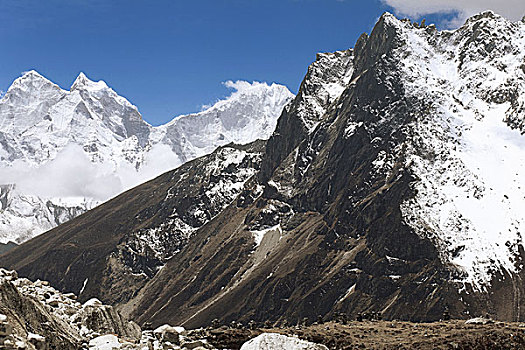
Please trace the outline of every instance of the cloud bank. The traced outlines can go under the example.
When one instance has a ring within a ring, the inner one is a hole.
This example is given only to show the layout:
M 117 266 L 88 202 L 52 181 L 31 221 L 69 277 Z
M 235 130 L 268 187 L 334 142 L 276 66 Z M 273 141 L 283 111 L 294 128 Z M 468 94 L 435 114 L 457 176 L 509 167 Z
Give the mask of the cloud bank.
M 56 158 L 36 167 L 21 160 L 14 161 L 11 167 L 0 167 L 0 184 L 16 183 L 17 192 L 27 195 L 33 195 L 45 198 L 76 198 L 83 197 L 92 198 L 99 201 L 105 201 L 124 191 L 181 165 L 180 159 L 165 145 L 155 145 L 145 156 L 143 165 L 138 172 L 131 164 L 125 162 L 118 164 L 113 162 L 93 163 L 79 145 L 70 144 L 57 154 Z
M 384 4 L 388 5 L 394 10 L 396 14 L 413 18 L 418 18 L 425 15 L 432 14 L 454 14 L 453 19 L 447 23 L 450 27 L 457 27 L 463 23 L 466 18 L 477 13 L 487 10 L 491 10 L 511 20 L 516 21 L 520 20 L 525 14 L 525 0 L 500 0 L 496 1 L 492 0 L 432 0 L 425 1 L 419 0 L 382 0 Z

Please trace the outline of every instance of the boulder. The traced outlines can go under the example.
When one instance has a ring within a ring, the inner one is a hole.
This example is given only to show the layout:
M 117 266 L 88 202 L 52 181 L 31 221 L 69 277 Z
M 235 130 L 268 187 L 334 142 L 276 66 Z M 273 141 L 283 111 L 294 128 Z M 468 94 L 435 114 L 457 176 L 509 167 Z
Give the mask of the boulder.
M 133 322 L 127 321 L 111 306 L 103 305 L 96 299 L 91 299 L 90 301 L 86 302 L 82 308 L 75 317 L 75 321 L 79 322 L 89 330 L 103 334 L 116 334 L 121 337 L 133 340 L 139 340 L 141 336 L 141 332 L 140 327 Z
M 153 331 L 154 335 L 159 341 L 164 342 L 169 342 L 176 345 L 180 345 L 180 334 L 186 331 L 185 330 L 184 327 L 174 327 L 166 324 L 157 328 Z
M 494 323 L 494 321 L 490 319 L 482 317 L 478 317 L 470 319 L 466 321 L 465 320 L 465 324 L 480 324 L 484 325 L 485 324 Z
M 200 348 L 210 349 L 211 348 L 205 340 L 192 340 L 194 341 L 183 342 L 181 345 L 182 348 L 187 349 L 194 350 Z
M 46 338 L 38 334 L 32 333 L 28 333 L 27 338 L 29 343 L 30 343 L 38 350 L 46 350 L 48 349 L 46 341 Z
M 13 329 L 11 325 L 6 321 L 2 322 L 0 322 L 0 337 L 4 337 L 9 335 L 11 334 Z M 5 315 L 0 315 L 0 316 L 4 316 Z
M 110 334 L 106 335 L 99 336 L 89 341 L 89 349 L 94 350 L 108 350 L 119 349 L 121 345 L 117 336 Z
M 99 307 L 103 305 L 101 301 L 96 298 L 93 298 L 87 301 L 83 304 L 83 307 Z
M 274 333 L 263 333 L 245 343 L 241 346 L 241 350 L 275 350 L 279 349 L 296 350 L 329 350 L 326 346 L 306 341 L 296 338 Z

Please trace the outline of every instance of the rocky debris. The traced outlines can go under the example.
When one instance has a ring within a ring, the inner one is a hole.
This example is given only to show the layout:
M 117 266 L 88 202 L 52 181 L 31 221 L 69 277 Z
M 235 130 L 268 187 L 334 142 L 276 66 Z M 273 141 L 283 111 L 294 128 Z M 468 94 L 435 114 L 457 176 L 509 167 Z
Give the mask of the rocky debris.
M 185 349 L 213 349 L 213 347 L 208 344 L 206 340 L 190 340 L 182 343 L 181 346 Z
M 276 350 L 280 349 L 295 350 L 329 350 L 326 346 L 302 340 L 298 338 L 274 333 L 263 333 L 258 336 L 250 340 L 241 346 L 241 350 Z
M 44 349 L 48 347 L 52 349 L 79 349 L 82 339 L 77 329 L 69 323 L 67 318 L 61 316 L 56 307 L 49 305 L 52 300 L 51 296 L 55 295 L 56 291 L 51 291 L 49 286 L 40 281 L 34 284 L 28 280 L 18 278 L 16 272 L 0 269 L 0 342 L 7 349 Z M 48 298 L 43 297 L 45 293 Z
M 91 349 L 102 350 L 111 350 L 120 348 L 122 344 L 117 336 L 110 334 L 106 334 L 108 335 L 99 336 L 90 340 L 89 343 L 89 348 Z
M 372 321 L 377 321 L 382 319 L 382 316 L 380 312 L 367 312 L 365 313 L 358 313 L 356 319 L 356 320 L 360 322 L 365 320 Z M 347 318 L 345 314 L 344 314 L 339 317 L 340 318 L 335 318 L 339 321 L 342 321 L 343 324 L 346 324 Z
M 125 320 L 112 308 L 93 298 L 82 304 L 76 301 L 74 295 L 59 293 L 45 281 L 32 282 L 24 278 L 19 278 L 16 272 L 0 269 L 0 349 L 15 350 L 87 349 L 92 350 L 197 350 L 230 349 L 258 350 L 271 349 L 307 349 L 314 350 L 355 348 L 378 349 L 416 348 L 421 350 L 432 349 L 485 349 L 489 348 L 516 349 L 525 347 L 525 329 L 523 324 L 502 323 L 479 317 L 470 321 L 454 321 L 424 324 L 377 320 L 347 321 L 340 312 L 333 315 L 341 322 L 316 322 L 312 324 L 302 319 L 299 326 L 274 328 L 267 322 L 264 329 L 258 328 L 254 322 L 249 322 L 250 327 L 244 327 L 241 322 L 232 322 L 230 327 L 187 329 L 166 324 L 151 330 L 141 331 L 139 327 Z
M 154 330 L 146 330 L 142 332 L 142 336 L 137 349 L 164 350 L 195 350 L 215 349 L 215 347 L 209 343 L 207 337 L 209 334 L 203 329 L 199 329 L 187 331 L 182 327 L 175 327 L 166 324 L 157 328 Z M 126 345 L 131 349 L 136 349 L 128 345 Z
M 28 338 L 27 338 L 30 344 L 31 344 L 37 349 L 43 349 L 41 350 L 47 349 L 47 347 L 46 338 L 40 335 L 32 333 L 28 333 Z
M 12 335 L 13 329 L 12 325 L 7 321 L 7 316 L 0 314 L 0 337 L 6 338 L 7 337 Z
M 162 342 L 169 342 L 175 345 L 180 345 L 181 339 L 180 339 L 182 334 L 185 334 L 185 329 L 182 327 L 173 327 L 169 325 L 165 324 L 165 325 L 159 327 L 154 330 L 153 333 L 158 340 Z
M 81 325 L 94 333 L 104 334 L 111 333 L 119 334 L 122 338 L 136 340 L 141 337 L 141 328 L 132 321 L 125 321 L 119 313 L 111 306 L 104 305 L 97 299 L 92 299 L 85 303 L 82 307 L 71 319 L 74 323 Z
M 90 337 L 94 335 L 110 333 L 118 335 L 125 339 L 136 340 L 140 339 L 141 335 L 140 328 L 135 323 L 124 320 L 120 314 L 111 306 L 104 305 L 97 299 L 91 299 L 83 304 L 77 301 L 75 295 L 70 293 L 63 294 L 51 287 L 47 281 L 40 281 L 32 282 L 27 279 L 14 277 L 17 273 L 13 271 L 0 270 L 6 277 L 10 279 L 15 287 L 24 295 L 33 298 L 44 306 L 48 312 L 58 319 L 73 326 L 80 336 L 85 337 Z
M 138 325 L 123 318 L 121 314 L 111 306 L 105 305 L 99 300 L 95 298 L 90 299 L 82 305 L 72 293 L 63 294 L 50 286 L 49 282 L 40 280 L 33 282 L 24 278 L 19 278 L 17 272 L 0 269 L 0 349 L 13 350 L 21 349 L 38 350 L 58 349 L 63 350 L 75 349 L 106 350 L 154 350 L 215 349 L 205 338 L 206 332 L 199 330 L 188 332 L 182 327 L 175 327 L 166 324 L 155 329 L 142 331 Z
M 63 294 L 50 286 L 48 282 L 39 280 L 34 282 L 24 278 L 19 278 L 15 271 L 9 271 L 0 268 L 0 349 L 34 349 L 38 350 L 57 349 L 80 349 L 85 345 L 92 349 L 103 350 L 108 349 L 143 349 L 140 344 L 148 344 L 148 334 L 142 332 L 139 326 L 124 319 L 112 306 L 104 305 L 97 299 L 91 299 L 82 304 L 77 301 L 74 293 Z M 174 337 L 185 330 L 180 327 L 165 326 L 161 332 L 161 338 L 157 342 L 151 341 L 152 349 L 173 349 L 179 344 Z M 173 347 L 165 347 L 171 343 Z

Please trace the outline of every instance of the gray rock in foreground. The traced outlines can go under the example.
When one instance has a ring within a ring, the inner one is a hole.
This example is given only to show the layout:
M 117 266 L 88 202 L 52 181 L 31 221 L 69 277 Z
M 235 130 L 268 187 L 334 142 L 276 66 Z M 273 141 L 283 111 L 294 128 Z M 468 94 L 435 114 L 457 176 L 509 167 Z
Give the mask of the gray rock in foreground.
M 39 350 L 58 349 L 62 350 L 79 349 L 105 350 L 110 349 L 145 350 L 196 349 L 215 349 L 206 340 L 193 336 L 189 337 L 184 328 L 167 325 L 159 327 L 153 331 L 143 331 L 136 323 L 127 320 L 112 306 L 105 305 L 97 299 L 93 298 L 81 305 L 73 293 L 65 294 L 56 291 L 46 280 L 33 282 L 24 278 L 19 278 L 17 272 L 0 269 L 0 349 L 20 349 Z

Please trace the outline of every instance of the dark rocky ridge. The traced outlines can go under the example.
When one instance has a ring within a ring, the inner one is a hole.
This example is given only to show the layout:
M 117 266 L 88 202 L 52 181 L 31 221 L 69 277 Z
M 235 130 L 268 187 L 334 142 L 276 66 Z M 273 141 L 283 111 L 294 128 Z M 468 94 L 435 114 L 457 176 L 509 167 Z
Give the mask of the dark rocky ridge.
M 175 183 L 173 176 L 166 174 L 111 201 L 89 213 L 30 242 L 0 258 L 0 265 L 18 269 L 24 275 L 49 279 L 59 288 L 79 291 L 85 279 L 89 280 L 83 296 L 97 296 L 119 305 L 124 313 L 141 322 L 181 324 L 187 327 L 209 325 L 212 319 L 250 321 L 295 322 L 305 317 L 313 322 L 319 315 L 327 320 L 342 312 L 352 318 L 361 312 L 381 312 L 384 318 L 418 321 L 440 319 L 447 310 L 454 319 L 489 313 L 499 320 L 524 320 L 520 310 L 524 304 L 523 272 L 494 275 L 491 286 L 485 291 L 463 288 L 454 281 L 460 277 L 458 269 L 442 261 L 435 242 L 418 234 L 406 224 L 400 205 L 417 194 L 414 185 L 419 179 L 407 165 L 406 148 L 420 142 L 410 127 L 411 123 L 424 123 L 435 111 L 434 97 L 407 94 L 398 49 L 408 44 L 392 16 L 388 14 L 382 17 L 370 35 L 362 35 L 354 50 L 319 57 L 309 70 L 296 99 L 285 108 L 275 132 L 266 145 L 258 175 L 246 181 L 236 200 L 215 210 L 194 225 L 191 218 L 184 221 L 192 226 L 191 237 L 182 235 L 165 221 L 174 209 L 183 217 L 193 202 L 204 203 L 204 199 L 190 195 L 186 203 L 184 196 L 209 178 L 205 173 L 180 185 L 179 199 L 167 211 L 159 199 L 169 194 Z M 77 267 L 87 270 L 81 274 L 68 268 L 79 255 L 79 248 L 62 245 L 64 252 L 53 252 L 49 244 L 69 236 L 78 237 L 77 245 L 103 248 L 94 260 L 84 259 Z M 162 248 L 127 257 L 130 251 L 140 251 L 141 228 L 157 227 Z M 344 90 L 337 99 L 321 98 L 324 81 L 344 84 Z M 382 152 L 392 157 L 391 166 L 378 170 L 373 164 Z M 148 278 L 117 272 L 122 266 L 143 272 Z M 37 246 L 44 259 L 26 258 L 26 253 Z M 434 27 L 421 28 L 433 40 L 438 38 Z M 93 237 L 103 225 L 113 233 Z M 211 159 L 205 157 L 196 162 L 202 170 Z M 253 237 L 263 230 L 267 232 L 258 245 Z M 522 247 L 515 263 L 524 261 Z M 190 169 L 182 168 L 175 173 L 180 177 Z M 161 260 L 154 256 L 163 251 Z M 425 157 L 438 157 L 430 152 Z M 347 82 L 345 73 L 352 73 Z M 156 225 L 148 226 L 151 219 Z
M 399 162 L 388 179 L 371 177 L 371 163 L 382 148 L 402 142 L 404 135 L 400 129 L 415 112 L 421 108 L 422 102 L 407 99 L 396 73 L 396 58 L 388 54 L 393 46 L 402 44 L 395 31 L 381 19 L 369 38 L 362 37 L 355 51 L 353 84 L 331 105 L 316 129 L 301 140 L 295 155 L 292 151 L 275 170 L 264 194 L 252 205 L 246 208 L 229 208 L 197 233 L 185 248 L 142 291 L 137 300 L 138 307 L 134 314 L 141 321 L 163 322 L 173 318 L 190 326 L 205 324 L 214 318 L 230 319 L 283 320 L 294 321 L 305 316 L 314 320 L 319 314 L 328 317 L 340 311 L 355 316 L 357 312 L 368 310 L 382 311 L 386 317 L 419 320 L 441 318 L 445 305 L 453 305 L 454 316 L 464 317 L 462 306 L 456 306 L 459 297 L 448 284 L 449 271 L 441 264 L 432 243 L 416 235 L 403 222 L 398 205 L 411 194 L 410 185 L 412 178 Z M 245 229 L 275 202 L 290 206 L 295 214 L 291 217 L 294 224 L 286 223 L 285 242 L 273 248 L 270 256 L 245 278 L 240 278 L 252 265 L 250 254 L 253 246 Z M 291 148 L 286 137 L 275 137 L 268 142 L 262 169 L 272 169 L 274 161 L 272 155 Z M 284 112 L 274 135 L 301 135 L 294 130 L 294 122 L 282 123 L 283 119 L 297 119 L 291 104 Z M 375 135 L 370 135 L 364 127 L 358 127 L 350 137 L 345 137 L 345 126 L 349 123 L 377 124 L 386 113 L 398 118 L 376 126 Z M 431 302 L 421 306 L 419 301 L 425 299 L 435 283 L 439 285 Z M 352 284 L 357 287 L 349 300 L 341 299 Z M 399 257 L 399 263 L 390 264 L 385 255 Z M 218 266 L 213 258 L 218 255 L 228 263 Z M 396 284 L 388 275 L 402 275 L 403 280 Z M 293 189 L 289 196 L 273 186 Z M 382 136 L 382 145 L 376 145 L 371 141 L 378 136 Z M 307 154 L 303 163 L 298 155 Z M 371 106 L 380 113 L 371 113 Z M 231 226 L 237 227 L 233 236 Z M 214 246 L 215 240 L 222 245 Z

